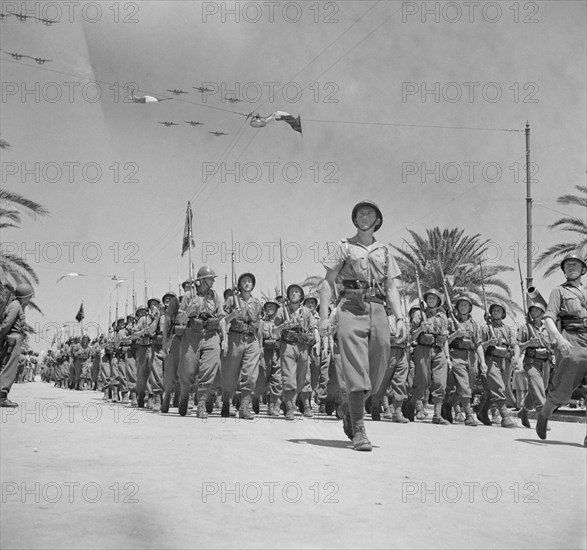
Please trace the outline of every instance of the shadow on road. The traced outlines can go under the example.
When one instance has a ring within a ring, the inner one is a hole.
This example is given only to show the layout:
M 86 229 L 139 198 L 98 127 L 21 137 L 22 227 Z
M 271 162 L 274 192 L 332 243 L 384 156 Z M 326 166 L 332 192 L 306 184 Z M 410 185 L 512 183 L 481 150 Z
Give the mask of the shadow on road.
M 326 447 L 345 448 L 352 449 L 352 442 L 348 441 L 338 440 L 312 439 L 289 439 L 288 442 L 300 444 L 307 444 Z M 374 448 L 378 448 L 375 445 Z
M 554 440 L 548 440 L 526 439 L 516 439 L 515 441 L 539 445 L 555 445 L 553 446 L 561 445 L 582 448 L 584 448 L 584 445 L 579 443 L 570 442 Z

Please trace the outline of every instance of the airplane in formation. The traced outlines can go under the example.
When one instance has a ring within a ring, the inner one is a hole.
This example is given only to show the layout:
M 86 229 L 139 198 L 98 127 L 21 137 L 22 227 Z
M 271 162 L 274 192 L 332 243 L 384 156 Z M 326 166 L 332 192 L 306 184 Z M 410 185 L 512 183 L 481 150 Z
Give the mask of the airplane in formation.
M 158 121 L 159 124 L 162 124 L 166 126 L 167 127 L 169 127 L 174 125 L 178 125 L 178 123 L 167 121 Z
M 229 134 L 222 132 L 216 131 L 212 131 L 208 133 L 210 133 L 217 137 L 224 135 L 229 135 Z

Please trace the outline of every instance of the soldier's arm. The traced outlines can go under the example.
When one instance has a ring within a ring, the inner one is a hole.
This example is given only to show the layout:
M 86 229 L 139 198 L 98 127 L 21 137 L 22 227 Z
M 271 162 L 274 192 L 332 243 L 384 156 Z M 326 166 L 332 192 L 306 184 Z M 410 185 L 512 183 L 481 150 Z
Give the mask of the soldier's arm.
M 3 340 L 6 335 L 8 334 L 15 323 L 17 321 L 21 311 L 20 303 L 16 300 L 10 303 L 6 309 L 5 316 L 0 327 L 0 340 Z

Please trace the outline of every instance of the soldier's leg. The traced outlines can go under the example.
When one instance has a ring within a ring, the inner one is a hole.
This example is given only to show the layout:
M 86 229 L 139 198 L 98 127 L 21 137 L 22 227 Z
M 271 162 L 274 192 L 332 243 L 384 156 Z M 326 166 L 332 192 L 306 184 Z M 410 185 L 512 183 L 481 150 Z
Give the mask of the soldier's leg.
M 395 347 L 390 350 L 390 363 L 392 374 L 389 394 L 390 394 L 392 402 L 392 422 L 399 423 L 405 423 L 409 421 L 404 416 L 402 410 L 403 405 L 408 397 L 408 386 L 409 364 L 408 357 L 405 348 L 401 348 Z
M 201 331 L 198 331 L 194 328 L 188 327 L 181 339 L 179 353 L 178 376 L 180 387 L 180 393 L 178 405 L 178 411 L 181 416 L 186 416 L 188 409 L 189 397 L 192 385 L 195 383 L 196 377 L 197 366 L 199 358 L 199 346 L 201 338 Z
M 241 397 L 241 401 L 239 414 L 241 418 L 250 419 L 256 418 L 250 409 L 252 395 L 254 391 L 259 372 L 259 362 L 261 351 L 257 338 L 253 335 L 248 335 L 243 339 L 244 347 L 241 365 L 241 377 L 240 381 Z
M 303 407 L 302 416 L 309 418 L 313 416 L 313 413 L 310 401 L 311 393 L 311 387 L 308 383 L 308 372 L 310 369 L 309 346 L 305 344 L 297 344 L 298 350 L 296 369 L 296 383 L 297 387 L 296 391 L 300 392 L 300 396 Z
M 139 407 L 144 407 L 145 401 L 145 395 L 147 388 L 147 384 L 149 373 L 148 354 L 150 350 L 150 346 L 142 345 L 137 345 L 136 358 L 135 360 L 137 372 L 136 384 L 134 390 L 137 397 Z
M 427 346 L 417 345 L 414 351 L 414 380 L 412 390 L 412 395 L 410 402 L 416 406 L 416 417 L 420 420 L 424 420 L 424 399 L 430 383 L 430 366 L 432 358 L 432 352 L 433 348 Z
M 447 375 L 448 373 L 447 359 L 442 348 L 435 347 L 433 352 L 431 364 L 432 377 L 431 390 L 431 394 L 434 407 L 434 414 L 432 420 L 433 424 L 446 425 L 450 423 L 442 417 L 441 413 L 442 405 L 446 392 Z
M 276 346 L 267 357 L 266 360 L 269 365 L 269 393 L 270 405 L 268 408 L 268 414 L 272 416 L 280 414 L 280 407 L 282 392 L 282 386 L 281 363 L 278 349 Z
M 206 409 L 206 404 L 221 364 L 220 338 L 217 332 L 215 332 L 204 335 L 200 344 L 199 357 L 197 369 L 198 390 L 197 391 L 197 417 L 203 419 L 207 418 L 208 413 Z
M 295 418 L 294 413 L 294 405 L 293 401 L 297 390 L 297 366 L 298 350 L 296 344 L 281 342 L 280 347 L 280 354 L 283 398 L 285 409 L 285 419 L 292 422 Z
M 153 412 L 159 412 L 161 407 L 161 399 L 163 391 L 163 358 L 161 345 L 152 343 L 150 357 L 150 371 L 149 380 L 153 395 Z
M 223 394 L 221 416 L 227 418 L 230 414 L 230 402 L 233 393 L 236 389 L 240 379 L 242 359 L 245 345 L 242 337 L 240 333 L 228 332 L 228 346 L 227 355 L 221 358 L 221 383 Z
M 8 394 L 15 381 L 17 375 L 21 348 L 21 337 L 18 335 L 11 335 L 6 337 L 7 345 L 3 346 L 0 352 L 0 365 L 2 365 L 0 373 L 0 406 L 5 406 L 12 407 L 16 405 L 8 399 Z
M 164 392 L 162 397 L 161 412 L 166 413 L 168 412 L 171 401 L 171 396 L 174 391 L 176 383 L 178 382 L 178 371 L 180 347 L 181 337 L 173 334 L 170 346 L 169 351 L 164 360 L 164 366 L 163 370 L 164 374 L 164 379 L 163 383 L 164 387 Z
M 473 416 L 471 406 L 472 391 L 470 384 L 469 364 L 470 364 L 469 352 L 465 350 L 453 350 L 452 355 L 452 367 L 453 377 L 455 381 L 457 398 L 461 402 L 465 416 L 465 425 L 475 427 L 477 423 Z
M 510 428 L 515 427 L 515 423 L 510 416 L 506 406 L 506 394 L 501 365 L 501 358 L 493 358 L 489 355 L 486 355 L 486 362 L 488 369 L 486 377 L 487 386 L 491 394 L 491 399 L 498 409 L 502 418 L 501 423 L 502 427 Z

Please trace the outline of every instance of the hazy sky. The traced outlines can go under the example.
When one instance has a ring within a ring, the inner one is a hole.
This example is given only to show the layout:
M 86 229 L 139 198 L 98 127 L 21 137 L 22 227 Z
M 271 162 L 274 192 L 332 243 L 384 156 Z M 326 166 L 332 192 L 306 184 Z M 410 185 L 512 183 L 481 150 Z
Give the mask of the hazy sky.
M 267 2 L 0 2 L 3 11 L 60 19 L 50 27 L 32 19 L 20 23 L 13 15 L 1 24 L 1 134 L 12 146 L 2 153 L 2 186 L 42 203 L 51 213 L 45 220 L 24 219 L 22 229 L 2 232 L 2 244 L 27 259 L 41 279 L 35 299 L 46 315 L 28 314 L 28 322 L 41 328 L 71 323 L 83 299 L 87 323 L 107 324 L 110 297 L 114 316 L 116 292 L 113 274 L 127 281 L 119 289 L 119 314 L 131 300 L 133 272 L 139 303 L 143 302 L 143 277 L 146 270 L 148 293 L 160 296 L 188 276 L 188 259 L 180 255 L 187 200 L 193 202 L 195 247 L 193 255 L 196 271 L 205 261 L 220 273 L 215 288 L 224 290 L 224 275 L 230 271 L 231 230 L 238 245 L 237 272 L 251 271 L 257 275 L 257 291 L 273 292 L 279 270 L 276 244 L 281 237 L 286 250 L 286 284 L 325 272 L 319 262 L 327 243 L 355 233 L 349 216 L 353 205 L 363 198 L 377 201 L 385 218 L 377 237 L 399 245 L 411 229 L 423 234 L 428 227 L 459 227 L 495 242 L 495 261 L 515 267 L 514 250 L 520 250 L 525 261 L 525 122 L 531 123 L 531 153 L 535 168 L 534 241 L 539 252 L 564 238 L 545 227 L 564 214 L 583 215 L 557 205 L 555 199 L 585 181 L 586 2 L 440 2 L 354 1 L 273 3 Z M 303 137 L 281 121 L 255 130 L 240 113 L 270 114 L 279 109 L 302 117 Z M 175 99 L 151 104 L 126 103 L 124 84 L 136 83 L 138 93 Z M 541 281 L 542 270 L 535 271 L 535 283 L 546 296 L 561 277 Z M 29 58 L 14 60 L 6 51 L 51 59 L 42 65 Z M 505 277 L 519 299 L 517 271 Z M 191 87 L 207 83 L 214 91 L 202 95 Z M 55 280 L 68 272 L 84 273 L 86 277 Z M 165 90 L 176 88 L 190 93 L 176 96 Z M 237 96 L 244 101 L 232 105 L 224 98 Z M 174 121 L 180 125 L 166 128 L 157 121 Z M 47 341 L 32 341 L 34 349 L 46 347 Z M 223 131 L 230 135 L 215 137 L 208 132 Z M 205 123 L 191 128 L 189 119 Z

